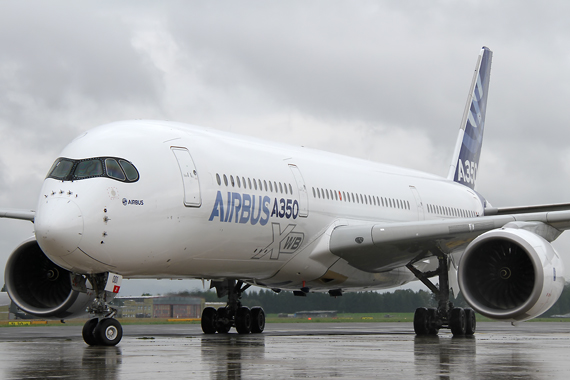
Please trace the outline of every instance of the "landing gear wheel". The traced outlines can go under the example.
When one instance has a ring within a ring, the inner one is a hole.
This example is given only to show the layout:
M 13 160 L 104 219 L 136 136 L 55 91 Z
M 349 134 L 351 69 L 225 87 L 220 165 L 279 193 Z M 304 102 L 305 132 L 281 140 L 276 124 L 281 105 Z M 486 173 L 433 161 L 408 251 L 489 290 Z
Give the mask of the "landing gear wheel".
M 123 331 L 120 322 L 113 318 L 106 318 L 99 321 L 93 332 L 93 335 L 98 345 L 109 346 L 114 346 L 118 344 L 122 338 Z
M 253 307 L 251 310 L 251 321 L 252 319 L 251 328 L 251 333 L 259 333 L 263 332 L 265 325 L 265 315 L 264 310 L 260 307 Z
M 414 316 L 414 330 L 417 335 L 428 335 L 429 333 L 428 313 L 428 309 L 424 307 L 416 309 Z
M 221 334 L 225 334 L 228 333 L 231 328 L 231 323 L 229 318 L 228 311 L 226 307 L 221 307 L 217 309 L 217 319 L 216 328 L 217 332 Z
M 428 334 L 431 335 L 437 335 L 439 331 L 438 324 L 438 312 L 437 308 L 429 308 L 427 309 L 428 313 Z
M 90 346 L 94 346 L 98 344 L 97 341 L 94 336 L 94 331 L 99 321 L 98 318 L 92 318 L 85 323 L 83 327 L 82 334 L 84 340 L 86 344 Z
M 241 307 L 236 311 L 235 321 L 236 329 L 239 334 L 246 334 L 250 333 L 251 329 L 252 321 L 252 317 L 250 309 L 246 307 Z
M 465 310 L 461 308 L 455 308 L 451 310 L 449 326 L 454 336 L 458 336 L 465 335 L 466 331 L 466 319 Z
M 216 333 L 217 329 L 217 312 L 215 308 L 211 307 L 207 307 L 202 311 L 201 324 L 202 329 L 205 334 L 212 334 Z
M 465 331 L 465 335 L 472 335 L 475 333 L 476 329 L 476 319 L 475 312 L 471 309 L 468 308 L 463 311 L 465 311 L 466 327 Z

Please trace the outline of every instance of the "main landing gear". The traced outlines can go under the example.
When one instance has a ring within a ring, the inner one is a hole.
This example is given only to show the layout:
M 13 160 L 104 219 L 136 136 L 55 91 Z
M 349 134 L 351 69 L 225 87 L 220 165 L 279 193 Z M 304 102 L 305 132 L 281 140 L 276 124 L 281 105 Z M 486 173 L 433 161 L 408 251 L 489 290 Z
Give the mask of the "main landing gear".
M 201 321 L 202 330 L 206 334 L 213 334 L 217 332 L 223 334 L 228 333 L 233 326 L 239 334 L 260 333 L 265 329 L 265 313 L 261 307 L 257 307 L 249 308 L 241 305 L 240 300 L 243 292 L 251 286 L 235 280 L 226 280 L 222 281 L 212 281 L 211 288 L 215 286 L 218 297 L 228 296 L 227 306 L 216 309 L 212 307 L 206 307 L 203 311 Z
M 449 265 L 448 258 L 444 253 L 439 253 L 438 258 L 439 264 L 437 270 L 429 272 L 421 272 L 413 266 L 415 260 L 407 264 L 407 268 L 434 293 L 438 302 L 438 308 L 426 308 L 424 307 L 416 309 L 414 317 L 414 330 L 417 335 L 437 335 L 441 328 L 449 328 L 454 336 L 469 336 L 474 334 L 476 329 L 476 323 L 475 312 L 471 309 L 466 309 L 455 307 L 449 299 L 449 280 L 448 273 Z M 439 288 L 432 283 L 429 278 L 435 276 L 439 276 Z
M 109 307 L 107 304 L 107 296 L 109 292 L 105 291 L 105 284 L 108 277 L 108 273 L 102 273 L 88 276 L 89 281 L 92 283 L 95 294 L 95 298 L 92 304 L 88 309 L 89 314 L 95 314 L 96 317 L 88 320 L 84 325 L 82 332 L 83 339 L 89 346 L 115 346 L 121 341 L 123 333 L 122 327 L 119 321 L 114 318 L 118 310 Z

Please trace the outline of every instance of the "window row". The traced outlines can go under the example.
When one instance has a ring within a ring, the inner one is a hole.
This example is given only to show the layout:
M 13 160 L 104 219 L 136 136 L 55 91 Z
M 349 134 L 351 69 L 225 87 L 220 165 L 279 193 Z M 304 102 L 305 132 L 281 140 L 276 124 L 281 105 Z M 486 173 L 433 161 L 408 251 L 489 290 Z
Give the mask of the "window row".
M 348 202 L 371 205 L 377 206 L 394 208 L 410 210 L 410 205 L 408 201 L 404 200 L 384 197 L 374 196 L 348 192 L 318 188 L 313 187 L 312 190 L 314 198 L 325 199 Z
M 106 177 L 125 182 L 135 182 L 140 178 L 137 169 L 128 161 L 123 159 L 110 157 L 101 157 L 78 160 L 60 157 L 53 164 L 46 178 L 52 178 L 64 181 L 72 181 L 98 177 Z
M 234 187 L 253 190 L 257 190 L 285 194 L 293 194 L 293 189 L 291 184 L 282 182 L 264 180 L 252 178 L 248 178 L 237 176 L 223 174 L 221 177 L 217 172 L 216 175 L 216 181 L 219 186 L 223 184 L 227 187 Z
M 469 210 L 455 208 L 451 207 L 441 206 L 437 205 L 427 204 L 427 209 L 429 213 L 454 217 L 477 217 L 476 212 Z

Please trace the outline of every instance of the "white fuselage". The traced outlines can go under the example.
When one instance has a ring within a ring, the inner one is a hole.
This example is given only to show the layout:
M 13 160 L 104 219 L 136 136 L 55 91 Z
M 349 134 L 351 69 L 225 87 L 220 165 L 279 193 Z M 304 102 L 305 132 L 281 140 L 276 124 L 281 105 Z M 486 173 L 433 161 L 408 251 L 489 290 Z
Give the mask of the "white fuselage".
M 296 289 L 306 286 L 316 289 L 347 288 L 382 288 L 400 285 L 415 278 L 406 268 L 391 269 L 381 273 L 368 273 L 354 268 L 328 250 L 328 237 L 335 226 L 377 222 L 398 222 L 483 215 L 483 206 L 479 198 L 471 189 L 437 176 L 305 148 L 289 146 L 178 123 L 147 121 L 124 121 L 97 127 L 71 142 L 60 156 L 77 160 L 95 157 L 116 157 L 128 160 L 138 169 L 140 177 L 136 182 L 128 183 L 104 177 L 65 181 L 47 178 L 42 188 L 35 221 L 36 237 L 43 251 L 58 265 L 78 273 L 114 272 L 129 278 L 199 278 L 210 279 L 235 278 L 270 287 Z

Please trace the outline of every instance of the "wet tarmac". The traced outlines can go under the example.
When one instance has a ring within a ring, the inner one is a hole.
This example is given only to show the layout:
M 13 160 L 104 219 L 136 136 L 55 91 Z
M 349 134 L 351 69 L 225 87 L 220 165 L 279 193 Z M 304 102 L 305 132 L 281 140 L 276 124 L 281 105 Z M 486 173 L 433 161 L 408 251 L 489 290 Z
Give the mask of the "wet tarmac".
M 89 347 L 81 340 L 81 326 L 32 326 L 0 328 L 0 378 L 5 379 L 169 379 L 189 378 L 196 379 L 274 379 L 305 378 L 372 379 L 377 378 L 396 379 L 568 379 L 570 372 L 570 323 L 528 323 L 515 327 L 505 323 L 479 323 L 476 335 L 470 338 L 453 338 L 448 332 L 442 332 L 439 337 L 419 338 L 413 334 L 411 323 L 320 323 L 316 324 L 268 324 L 263 334 L 240 335 L 232 333 L 225 335 L 202 335 L 199 325 L 124 325 L 124 338 L 117 347 Z

